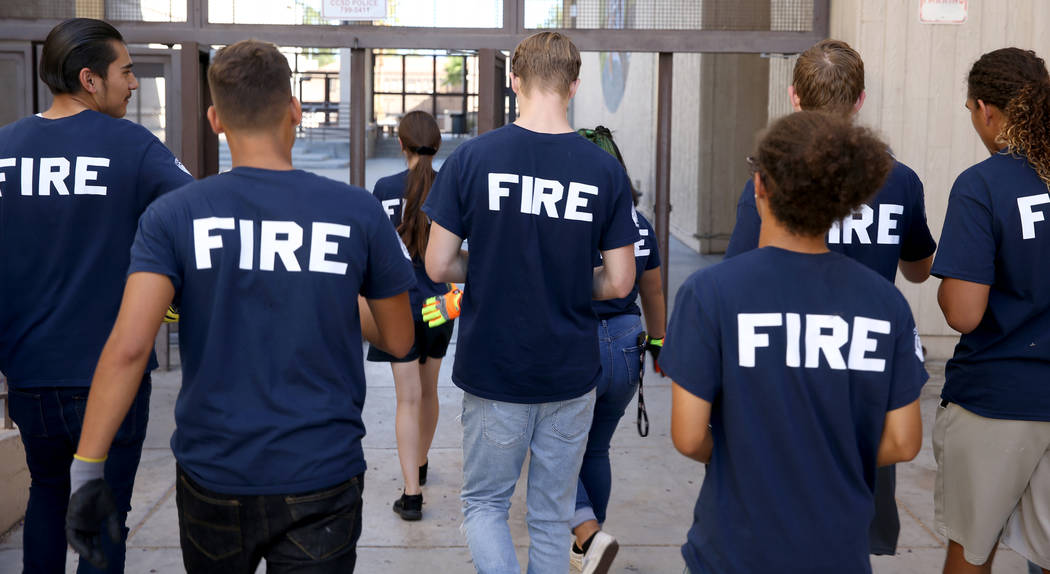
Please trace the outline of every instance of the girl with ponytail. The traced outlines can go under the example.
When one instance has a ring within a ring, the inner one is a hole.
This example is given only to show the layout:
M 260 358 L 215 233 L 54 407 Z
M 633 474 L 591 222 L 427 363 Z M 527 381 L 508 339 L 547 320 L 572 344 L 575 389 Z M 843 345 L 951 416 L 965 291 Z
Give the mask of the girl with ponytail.
M 421 485 L 425 484 L 428 466 L 427 454 L 435 433 L 439 413 L 437 383 L 440 366 L 452 336 L 454 321 L 449 321 L 431 328 L 421 320 L 419 313 L 425 299 L 446 294 L 450 289 L 449 284 L 431 282 L 425 271 L 423 264 L 430 224 L 428 217 L 421 210 L 436 175 L 431 163 L 441 144 L 441 134 L 435 119 L 423 111 L 412 111 L 403 117 L 398 128 L 398 138 L 409 169 L 377 181 L 374 194 L 382 203 L 401 237 L 415 268 L 417 283 L 408 293 L 415 318 L 415 345 L 405 357 L 394 357 L 373 346 L 368 351 L 368 361 L 390 362 L 395 382 L 397 401 L 395 430 L 404 482 L 403 495 L 393 504 L 393 510 L 405 520 L 419 520 L 422 516 L 422 498 Z
M 1000 540 L 1048 572 L 1050 565 L 1050 507 L 1042 496 L 1050 490 L 1050 303 L 1050 79 L 1044 61 L 1031 51 L 1008 47 L 982 55 L 969 72 L 967 103 L 974 129 L 992 156 L 964 171 L 953 184 L 933 274 L 943 279 L 937 296 L 948 325 L 963 334 L 947 367 L 932 440 L 938 465 L 935 500 L 939 528 L 950 538 L 944 573 L 990 572 L 994 550 Z

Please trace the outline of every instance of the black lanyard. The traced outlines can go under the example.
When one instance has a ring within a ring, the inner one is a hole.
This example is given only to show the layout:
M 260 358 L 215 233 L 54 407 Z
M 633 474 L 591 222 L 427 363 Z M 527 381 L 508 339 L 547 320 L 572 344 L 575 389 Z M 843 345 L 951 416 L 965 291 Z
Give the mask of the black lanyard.
M 645 367 L 645 361 L 647 334 L 643 331 L 638 336 L 637 343 L 640 350 L 639 361 L 640 361 L 638 383 L 638 395 L 637 404 L 638 406 L 636 424 L 640 437 L 647 437 L 649 433 L 649 419 L 646 410 L 643 391 L 643 382 Z

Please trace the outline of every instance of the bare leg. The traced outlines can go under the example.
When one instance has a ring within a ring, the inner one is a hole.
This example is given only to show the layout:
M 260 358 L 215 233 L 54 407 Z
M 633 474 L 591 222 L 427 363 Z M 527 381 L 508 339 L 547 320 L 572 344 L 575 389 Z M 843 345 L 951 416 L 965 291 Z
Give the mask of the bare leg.
M 426 363 L 419 364 L 419 372 L 422 390 L 419 423 L 419 432 L 421 448 L 417 466 L 421 466 L 427 462 L 428 452 L 434 438 L 439 417 L 439 404 L 437 390 L 438 377 L 442 359 L 436 358 L 428 358 Z
M 991 574 L 993 561 L 998 545 L 993 549 L 986 562 L 982 565 L 974 565 L 965 560 L 963 546 L 954 541 L 949 541 L 948 551 L 943 572 L 945 574 Z
M 582 548 L 584 543 L 596 532 L 601 531 L 598 522 L 594 520 L 589 520 L 582 523 L 572 530 L 576 540 L 576 545 L 578 548 Z
M 395 423 L 395 432 L 399 458 L 404 480 L 404 493 L 410 495 L 420 494 L 420 489 L 417 462 L 421 456 L 421 444 L 419 432 L 421 397 L 421 387 L 417 363 L 413 361 L 404 363 L 391 363 L 395 384 L 397 401 Z

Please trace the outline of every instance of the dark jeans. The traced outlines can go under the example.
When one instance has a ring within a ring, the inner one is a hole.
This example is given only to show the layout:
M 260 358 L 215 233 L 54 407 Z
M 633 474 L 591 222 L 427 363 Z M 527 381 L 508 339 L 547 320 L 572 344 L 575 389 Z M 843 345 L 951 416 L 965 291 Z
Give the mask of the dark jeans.
M 643 331 L 640 315 L 624 314 L 599 321 L 598 336 L 602 373 L 598 383 L 594 413 L 579 477 L 576 501 L 576 511 L 570 525 L 572 529 L 589 520 L 595 520 L 600 524 L 605 522 L 612 484 L 610 457 L 610 443 L 619 422 L 637 391 L 640 373 L 640 359 L 642 348 L 638 343 L 638 336 Z
M 312 492 L 290 495 L 231 495 L 214 492 L 199 485 L 179 467 L 177 471 L 176 501 L 184 566 L 189 574 L 253 574 L 262 559 L 267 560 L 267 574 L 340 574 L 353 572 L 356 561 L 356 545 L 362 529 L 362 505 L 363 473 L 335 486 Z
M 78 444 L 89 391 L 88 387 L 59 388 L 49 387 L 10 390 L 10 416 L 19 428 L 31 477 L 30 495 L 26 512 L 23 540 L 23 567 L 26 574 L 62 574 L 65 570 L 66 555 L 65 518 L 70 495 L 69 469 Z M 109 563 L 107 573 L 123 573 L 125 558 L 125 543 L 128 532 L 125 523 L 149 417 L 150 379 L 148 373 L 143 379 L 140 389 L 110 448 L 105 467 L 105 479 L 111 488 L 118 508 L 121 512 L 122 540 L 113 541 L 103 534 L 103 544 Z M 103 572 L 82 559 L 77 572 L 83 574 Z
M 895 555 L 900 528 L 899 516 L 895 498 L 896 472 L 895 465 L 878 467 L 876 476 L 875 489 L 875 513 L 869 531 L 869 539 L 870 553 L 874 555 Z

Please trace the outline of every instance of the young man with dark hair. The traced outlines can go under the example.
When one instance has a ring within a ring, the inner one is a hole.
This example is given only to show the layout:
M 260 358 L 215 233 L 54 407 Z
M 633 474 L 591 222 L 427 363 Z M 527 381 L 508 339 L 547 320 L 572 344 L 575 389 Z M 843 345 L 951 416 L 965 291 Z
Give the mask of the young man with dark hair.
M 829 249 L 842 253 L 868 266 L 890 282 L 894 282 L 897 270 L 910 282 L 921 283 L 929 277 L 936 244 L 927 225 L 922 184 L 914 172 L 904 164 L 894 160 L 892 171 L 879 192 L 850 216 L 833 224 L 825 237 Z M 865 99 L 863 62 L 859 54 L 843 41 L 830 39 L 819 42 L 800 55 L 796 64 L 789 96 L 795 110 L 824 111 L 851 117 L 859 111 Z M 895 497 L 895 466 L 878 468 L 876 487 L 876 511 L 870 533 L 871 553 L 879 555 L 895 555 L 900 526 Z M 759 246 L 761 220 L 757 211 L 754 183 L 750 179 L 745 186 L 737 205 L 737 219 L 725 257 L 730 258 Z
M 10 414 L 20 431 L 32 480 L 23 539 L 24 572 L 47 574 L 65 572 L 66 544 L 63 527 L 69 496 L 68 472 L 81 429 L 81 419 L 94 365 L 117 315 L 131 246 L 139 216 L 156 197 L 193 180 L 170 151 L 144 127 L 122 119 L 133 90 L 138 88 L 128 51 L 119 32 L 105 21 L 73 18 L 54 27 L 43 44 L 40 76 L 55 97 L 49 110 L 0 128 L 0 369 L 10 381 Z M 115 505 L 119 512 L 112 535 L 102 541 L 105 572 L 123 572 L 127 514 L 147 423 L 150 388 L 149 372 L 157 365 L 149 351 L 133 376 L 140 384 L 129 413 L 119 425 L 104 471 L 113 489 Z M 78 572 L 99 572 L 86 561 L 81 561 Z
M 639 235 L 632 218 L 630 182 L 617 160 L 576 133 L 567 120 L 567 107 L 578 86 L 580 54 L 568 38 L 552 31 L 531 35 L 518 45 L 512 57 L 512 83 L 521 110 L 517 122 L 480 136 L 458 148 L 444 163 L 423 209 L 433 219 L 425 261 L 427 272 L 436 281 L 465 282 L 459 337 L 452 379 L 465 392 L 463 406 L 464 446 L 463 523 L 476 570 L 482 573 L 521 573 L 507 522 L 510 499 L 526 458 L 530 454 L 527 501 L 530 541 L 528 573 L 566 573 L 569 566 L 569 522 L 573 515 L 577 480 L 593 415 L 595 389 L 600 373 L 599 349 L 594 338 L 598 323 L 591 306 L 592 299 L 620 298 L 630 293 L 635 276 L 633 245 Z M 601 251 L 605 264 L 595 272 L 592 264 L 595 253 Z M 470 254 L 460 248 L 465 239 L 470 239 Z
M 412 266 L 381 205 L 369 192 L 294 169 L 290 157 L 302 111 L 290 88 L 291 73 L 286 60 L 272 44 L 248 40 L 219 50 L 207 74 L 215 104 L 207 111 L 212 130 L 227 135 L 234 169 L 185 187 L 153 204 L 142 217 L 132 250 L 128 279 L 120 314 L 98 362 L 76 460 L 70 470 L 73 493 L 66 525 L 72 546 L 84 555 L 96 556 L 93 537 L 113 510 L 100 465 L 139 382 L 133 373 L 142 369 L 166 306 L 176 297 L 181 301 L 180 346 L 184 376 L 175 411 L 176 429 L 171 441 L 177 465 L 176 500 L 184 565 L 189 573 L 251 574 L 263 558 L 269 572 L 345 573 L 353 571 L 360 532 L 364 462 L 361 441 L 365 431 L 361 415 L 365 394 L 361 334 L 397 356 L 407 353 L 415 337 L 407 291 L 415 282 Z

